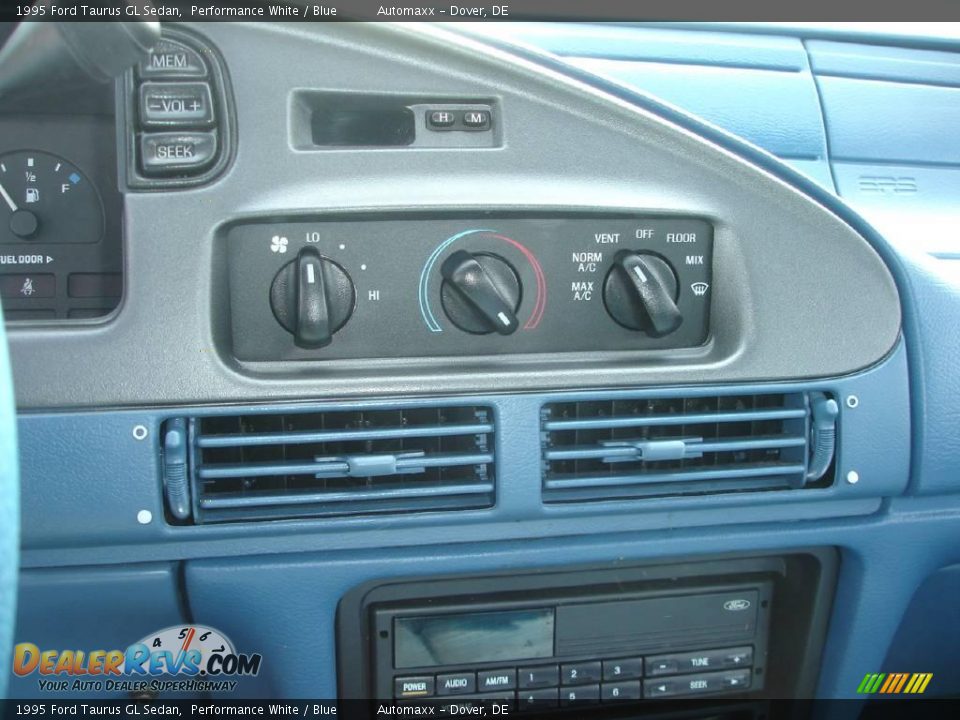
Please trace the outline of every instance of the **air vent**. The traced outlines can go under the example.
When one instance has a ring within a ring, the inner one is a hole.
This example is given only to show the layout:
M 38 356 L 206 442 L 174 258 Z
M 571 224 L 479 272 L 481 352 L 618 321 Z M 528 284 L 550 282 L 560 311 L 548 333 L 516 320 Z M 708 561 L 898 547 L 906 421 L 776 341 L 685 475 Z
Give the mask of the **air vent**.
M 837 402 L 822 393 L 773 394 L 655 398 L 557 403 L 549 404 L 542 410 L 543 492 L 545 503 L 556 503 L 823 487 L 832 483 L 832 461 L 835 449 Z
M 494 422 L 491 408 L 470 406 L 319 412 L 251 413 L 168 420 L 164 428 L 164 467 L 168 511 L 174 521 L 201 523 L 466 509 L 492 506 L 494 499 Z M 191 502 L 185 502 L 178 440 L 186 446 Z

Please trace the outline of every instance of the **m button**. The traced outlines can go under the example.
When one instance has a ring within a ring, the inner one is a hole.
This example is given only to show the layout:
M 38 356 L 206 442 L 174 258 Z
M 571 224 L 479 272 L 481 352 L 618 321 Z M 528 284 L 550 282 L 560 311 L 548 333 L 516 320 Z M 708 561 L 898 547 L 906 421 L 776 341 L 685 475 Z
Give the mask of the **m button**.
M 216 154 L 217 144 L 216 134 L 201 132 L 179 133 L 145 133 L 140 138 L 141 164 L 143 173 L 150 176 L 192 173 L 198 172 L 206 168 L 213 160 Z
M 476 130 L 484 130 L 489 128 L 490 124 L 490 115 L 489 111 L 481 110 L 469 110 L 463 112 L 463 124 L 467 129 Z

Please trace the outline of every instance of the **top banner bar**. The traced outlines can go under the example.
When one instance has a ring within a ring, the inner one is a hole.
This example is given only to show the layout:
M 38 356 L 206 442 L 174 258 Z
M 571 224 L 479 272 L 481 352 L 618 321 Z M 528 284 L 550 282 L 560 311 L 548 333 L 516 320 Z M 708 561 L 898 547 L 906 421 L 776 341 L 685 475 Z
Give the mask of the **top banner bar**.
M 123 21 L 148 20 L 201 22 L 246 21 L 334 22 L 338 21 L 431 22 L 493 22 L 514 21 L 597 22 L 690 21 L 713 22 L 866 22 L 935 22 L 960 21 L 960 0 L 911 0 L 910 4 L 890 0 L 844 0 L 806 0 L 802 3 L 771 2 L 767 0 L 592 0 L 500 0 L 493 2 L 466 0 L 461 5 L 450 2 L 367 0 L 339 0 L 276 2 L 262 2 L 239 0 L 156 1 L 102 2 L 79 0 L 41 0 L 35 3 L 12 0 L 0 0 L 0 20 L 10 22 L 29 20 L 40 21 Z M 954 35 L 960 37 L 959 24 Z

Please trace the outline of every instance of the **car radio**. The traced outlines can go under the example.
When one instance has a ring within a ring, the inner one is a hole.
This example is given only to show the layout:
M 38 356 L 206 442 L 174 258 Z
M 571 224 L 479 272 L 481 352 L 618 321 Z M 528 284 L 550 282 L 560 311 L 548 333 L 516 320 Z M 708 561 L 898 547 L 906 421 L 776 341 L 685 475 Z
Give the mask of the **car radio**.
M 727 567 L 723 564 L 627 568 L 383 583 L 359 587 L 340 602 L 338 627 L 340 698 L 363 698 L 372 700 L 449 702 L 486 701 L 532 710 L 612 704 L 619 702 L 728 695 L 750 696 L 763 690 L 767 681 L 769 639 L 779 558 L 762 558 L 729 567 L 749 572 L 696 574 L 697 569 L 714 571 Z

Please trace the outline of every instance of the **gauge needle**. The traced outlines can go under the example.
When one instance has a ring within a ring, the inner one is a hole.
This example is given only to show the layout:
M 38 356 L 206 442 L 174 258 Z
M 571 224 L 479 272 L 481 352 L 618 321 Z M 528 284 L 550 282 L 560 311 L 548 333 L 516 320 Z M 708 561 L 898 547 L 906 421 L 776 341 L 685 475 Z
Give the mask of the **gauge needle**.
M 17 206 L 2 184 L 0 184 L 0 194 L 6 202 L 12 212 L 16 212 L 18 210 Z

